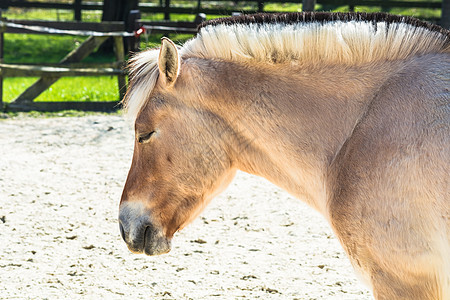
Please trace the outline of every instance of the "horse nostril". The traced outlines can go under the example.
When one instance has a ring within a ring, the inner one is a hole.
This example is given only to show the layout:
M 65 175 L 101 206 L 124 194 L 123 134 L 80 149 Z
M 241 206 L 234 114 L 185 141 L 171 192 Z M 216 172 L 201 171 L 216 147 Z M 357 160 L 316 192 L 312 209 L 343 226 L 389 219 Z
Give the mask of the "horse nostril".
M 122 238 L 126 243 L 125 236 L 125 235 L 122 223 L 120 222 L 119 221 L 120 233 Z
M 144 241 L 144 245 L 145 245 L 148 232 L 152 231 L 151 230 L 150 226 L 146 226 L 144 232 L 144 237 L 143 235 Z

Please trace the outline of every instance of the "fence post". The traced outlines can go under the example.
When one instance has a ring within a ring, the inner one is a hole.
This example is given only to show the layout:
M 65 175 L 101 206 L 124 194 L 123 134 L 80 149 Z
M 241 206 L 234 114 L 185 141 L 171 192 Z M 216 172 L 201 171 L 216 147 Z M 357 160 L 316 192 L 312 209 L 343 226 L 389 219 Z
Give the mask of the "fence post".
M 442 3 L 441 17 L 440 24 L 443 28 L 450 29 L 450 0 L 443 0 Z
M 199 14 L 201 9 L 201 0 L 197 0 L 197 14 Z
M 170 0 L 165 0 L 164 13 L 164 19 L 166 20 L 170 20 Z
M 258 12 L 263 12 L 264 8 L 264 4 L 263 0 L 258 0 Z
M 355 4 L 356 4 L 354 0 L 350 0 L 349 2 L 348 0 L 349 12 L 354 12 L 355 10 Z
M 128 17 L 128 23 L 125 25 L 127 26 L 126 31 L 130 33 L 135 32 L 141 27 L 140 19 L 141 17 L 141 12 L 138 10 L 131 10 Z M 138 37 L 128 37 L 127 39 L 126 37 L 127 45 L 127 51 L 130 51 L 135 52 L 139 50 L 140 46 L 140 38 Z
M 82 0 L 74 0 L 74 20 L 77 21 L 81 21 L 81 15 L 82 11 L 81 10 Z
M 0 26 L 0 63 L 3 63 L 4 47 L 4 32 L 6 27 L 7 26 L 4 25 Z M 4 107 L 3 102 L 3 77 L 0 69 L 0 111 L 3 111 Z M 1 21 L 5 21 L 6 20 L 2 18 L 2 11 L 0 8 L 0 19 Z
M 195 18 L 194 23 L 198 25 L 205 21 L 206 21 L 206 14 L 202 13 L 198 13 Z
M 116 36 L 118 37 L 114 37 L 114 47 L 116 59 L 121 68 L 125 67 L 124 66 L 125 57 L 124 48 L 124 40 L 122 36 Z M 118 75 L 118 83 L 120 101 L 121 99 L 122 101 L 126 91 L 126 77 L 123 75 Z
M 315 6 L 315 2 L 317 2 L 314 0 L 302 0 L 302 11 L 314 11 Z

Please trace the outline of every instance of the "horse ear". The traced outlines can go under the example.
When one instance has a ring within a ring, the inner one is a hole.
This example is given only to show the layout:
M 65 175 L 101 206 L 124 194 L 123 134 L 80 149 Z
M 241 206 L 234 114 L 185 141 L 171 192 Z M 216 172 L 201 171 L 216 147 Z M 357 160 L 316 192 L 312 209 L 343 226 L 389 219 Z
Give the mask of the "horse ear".
M 163 37 L 162 39 L 160 51 L 158 60 L 158 64 L 160 75 L 164 78 L 167 85 L 172 86 L 175 82 L 178 76 L 180 67 L 180 58 L 176 47 L 174 43 L 170 39 Z

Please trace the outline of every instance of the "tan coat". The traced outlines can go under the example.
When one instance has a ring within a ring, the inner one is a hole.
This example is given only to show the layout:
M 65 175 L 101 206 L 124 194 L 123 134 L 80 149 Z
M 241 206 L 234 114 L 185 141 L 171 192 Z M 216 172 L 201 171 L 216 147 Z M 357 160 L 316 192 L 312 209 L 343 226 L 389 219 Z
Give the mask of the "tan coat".
M 144 52 L 134 59 L 134 75 L 126 102 L 136 126 L 136 142 L 133 161 L 121 201 L 120 218 L 122 234 L 131 251 L 152 255 L 169 251 L 172 235 L 191 221 L 213 197 L 227 186 L 238 169 L 267 178 L 322 213 L 336 233 L 356 270 L 372 288 L 377 299 L 450 299 L 450 62 L 448 33 L 401 23 L 378 23 L 375 31 L 372 23 L 361 21 L 316 24 L 232 25 L 217 24 L 204 27 L 198 36 L 179 50 L 170 40 L 164 39 L 161 49 Z

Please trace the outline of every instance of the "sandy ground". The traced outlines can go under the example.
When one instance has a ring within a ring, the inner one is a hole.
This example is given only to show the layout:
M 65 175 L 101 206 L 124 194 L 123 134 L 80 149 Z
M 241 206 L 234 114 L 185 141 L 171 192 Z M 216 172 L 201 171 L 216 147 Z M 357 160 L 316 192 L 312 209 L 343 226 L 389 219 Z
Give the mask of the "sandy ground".
M 120 115 L 91 115 L 83 117 L 42 119 L 22 117 L 0 121 L 0 299 L 96 299 L 100 297 L 109 299 L 371 299 L 371 294 L 357 279 L 341 247 L 324 219 L 313 210 L 263 179 L 240 173 L 226 191 L 214 200 L 196 221 L 174 237 L 172 251 L 164 256 L 152 257 L 132 254 L 121 239 L 117 221 L 119 199 L 131 160 L 134 133 Z

